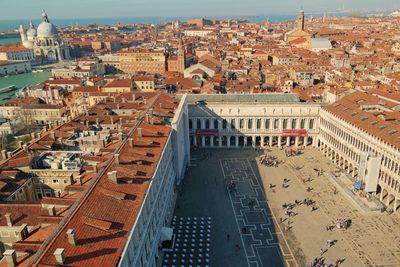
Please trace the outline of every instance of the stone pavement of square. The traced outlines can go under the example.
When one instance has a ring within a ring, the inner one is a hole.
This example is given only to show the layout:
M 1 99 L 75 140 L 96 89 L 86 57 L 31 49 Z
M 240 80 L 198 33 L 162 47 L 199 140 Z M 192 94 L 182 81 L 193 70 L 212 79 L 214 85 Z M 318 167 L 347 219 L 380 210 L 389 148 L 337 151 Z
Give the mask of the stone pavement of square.
M 286 242 L 279 243 L 277 235 L 281 235 L 280 228 L 276 229 L 273 220 L 273 216 L 268 207 L 263 189 L 260 184 L 259 178 L 253 169 L 251 161 L 255 159 L 241 158 L 229 158 L 220 160 L 226 186 L 231 182 L 235 183 L 237 190 L 228 190 L 238 228 L 241 234 L 242 243 L 245 250 L 248 263 L 250 267 L 283 266 L 297 266 L 296 262 Z

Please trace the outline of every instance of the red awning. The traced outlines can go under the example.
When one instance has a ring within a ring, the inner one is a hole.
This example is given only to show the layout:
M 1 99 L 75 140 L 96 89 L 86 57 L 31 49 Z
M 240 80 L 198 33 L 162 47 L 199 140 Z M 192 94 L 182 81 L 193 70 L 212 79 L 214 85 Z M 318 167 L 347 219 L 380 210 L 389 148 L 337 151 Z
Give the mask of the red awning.
M 218 136 L 219 134 L 218 129 L 197 129 L 196 131 L 196 135 L 201 136 Z
M 303 129 L 294 129 L 290 130 L 283 130 L 282 135 L 284 137 L 294 137 L 301 136 L 305 137 L 303 136 L 308 136 L 308 134 L 307 130 Z

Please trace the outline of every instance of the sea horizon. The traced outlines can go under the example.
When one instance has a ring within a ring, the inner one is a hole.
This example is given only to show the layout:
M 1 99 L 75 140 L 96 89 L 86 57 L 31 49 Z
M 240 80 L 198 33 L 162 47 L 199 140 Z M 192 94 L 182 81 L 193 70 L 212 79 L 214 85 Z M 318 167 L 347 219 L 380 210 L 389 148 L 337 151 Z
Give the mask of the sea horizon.
M 296 19 L 297 14 L 267 14 L 263 15 L 233 16 L 154 16 L 130 17 L 123 17 L 87 18 L 50 18 L 50 21 L 59 27 L 81 26 L 98 25 L 132 24 L 151 23 L 158 24 L 177 20 L 182 21 L 195 18 L 216 19 L 244 19 L 253 22 L 261 22 L 265 21 L 274 22 L 282 22 Z M 16 30 L 21 25 L 27 27 L 31 21 L 36 27 L 41 21 L 39 15 L 37 19 L 28 19 L 0 20 L 0 32 L 4 32 Z M 322 17 L 323 13 L 311 13 L 306 15 L 309 17 Z M 349 15 L 346 13 L 336 13 L 330 16 L 344 16 Z

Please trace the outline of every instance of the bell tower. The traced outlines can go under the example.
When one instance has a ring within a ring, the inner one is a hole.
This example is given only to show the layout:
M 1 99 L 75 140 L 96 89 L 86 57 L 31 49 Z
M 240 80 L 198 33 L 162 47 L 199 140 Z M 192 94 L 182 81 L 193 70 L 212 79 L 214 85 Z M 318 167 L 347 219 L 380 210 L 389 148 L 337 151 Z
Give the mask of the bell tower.
M 302 10 L 304 9 L 300 10 L 298 15 L 297 22 L 297 30 L 300 31 L 304 31 L 305 29 L 305 19 L 304 10 Z
M 178 72 L 183 74 L 185 69 L 185 55 L 184 44 L 182 38 L 180 38 L 178 46 L 177 56 L 178 64 Z

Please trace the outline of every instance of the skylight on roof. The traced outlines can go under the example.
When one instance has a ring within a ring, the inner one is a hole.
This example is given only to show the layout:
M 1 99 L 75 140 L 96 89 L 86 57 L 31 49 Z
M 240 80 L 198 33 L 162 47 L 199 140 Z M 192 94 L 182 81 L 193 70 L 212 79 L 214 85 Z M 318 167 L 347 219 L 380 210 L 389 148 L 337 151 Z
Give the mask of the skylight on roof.
M 378 128 L 383 129 L 384 129 L 388 126 L 385 125 L 382 125 Z
M 367 116 L 363 116 L 362 118 L 361 116 L 361 121 L 364 121 L 368 119 L 368 117 Z
M 351 116 L 353 116 L 357 115 L 357 111 L 356 113 L 355 111 L 351 113 Z
M 374 125 L 375 125 L 379 122 L 376 121 L 373 121 L 369 124 Z
M 392 135 L 397 132 L 396 130 L 392 130 L 387 133 L 390 135 Z

